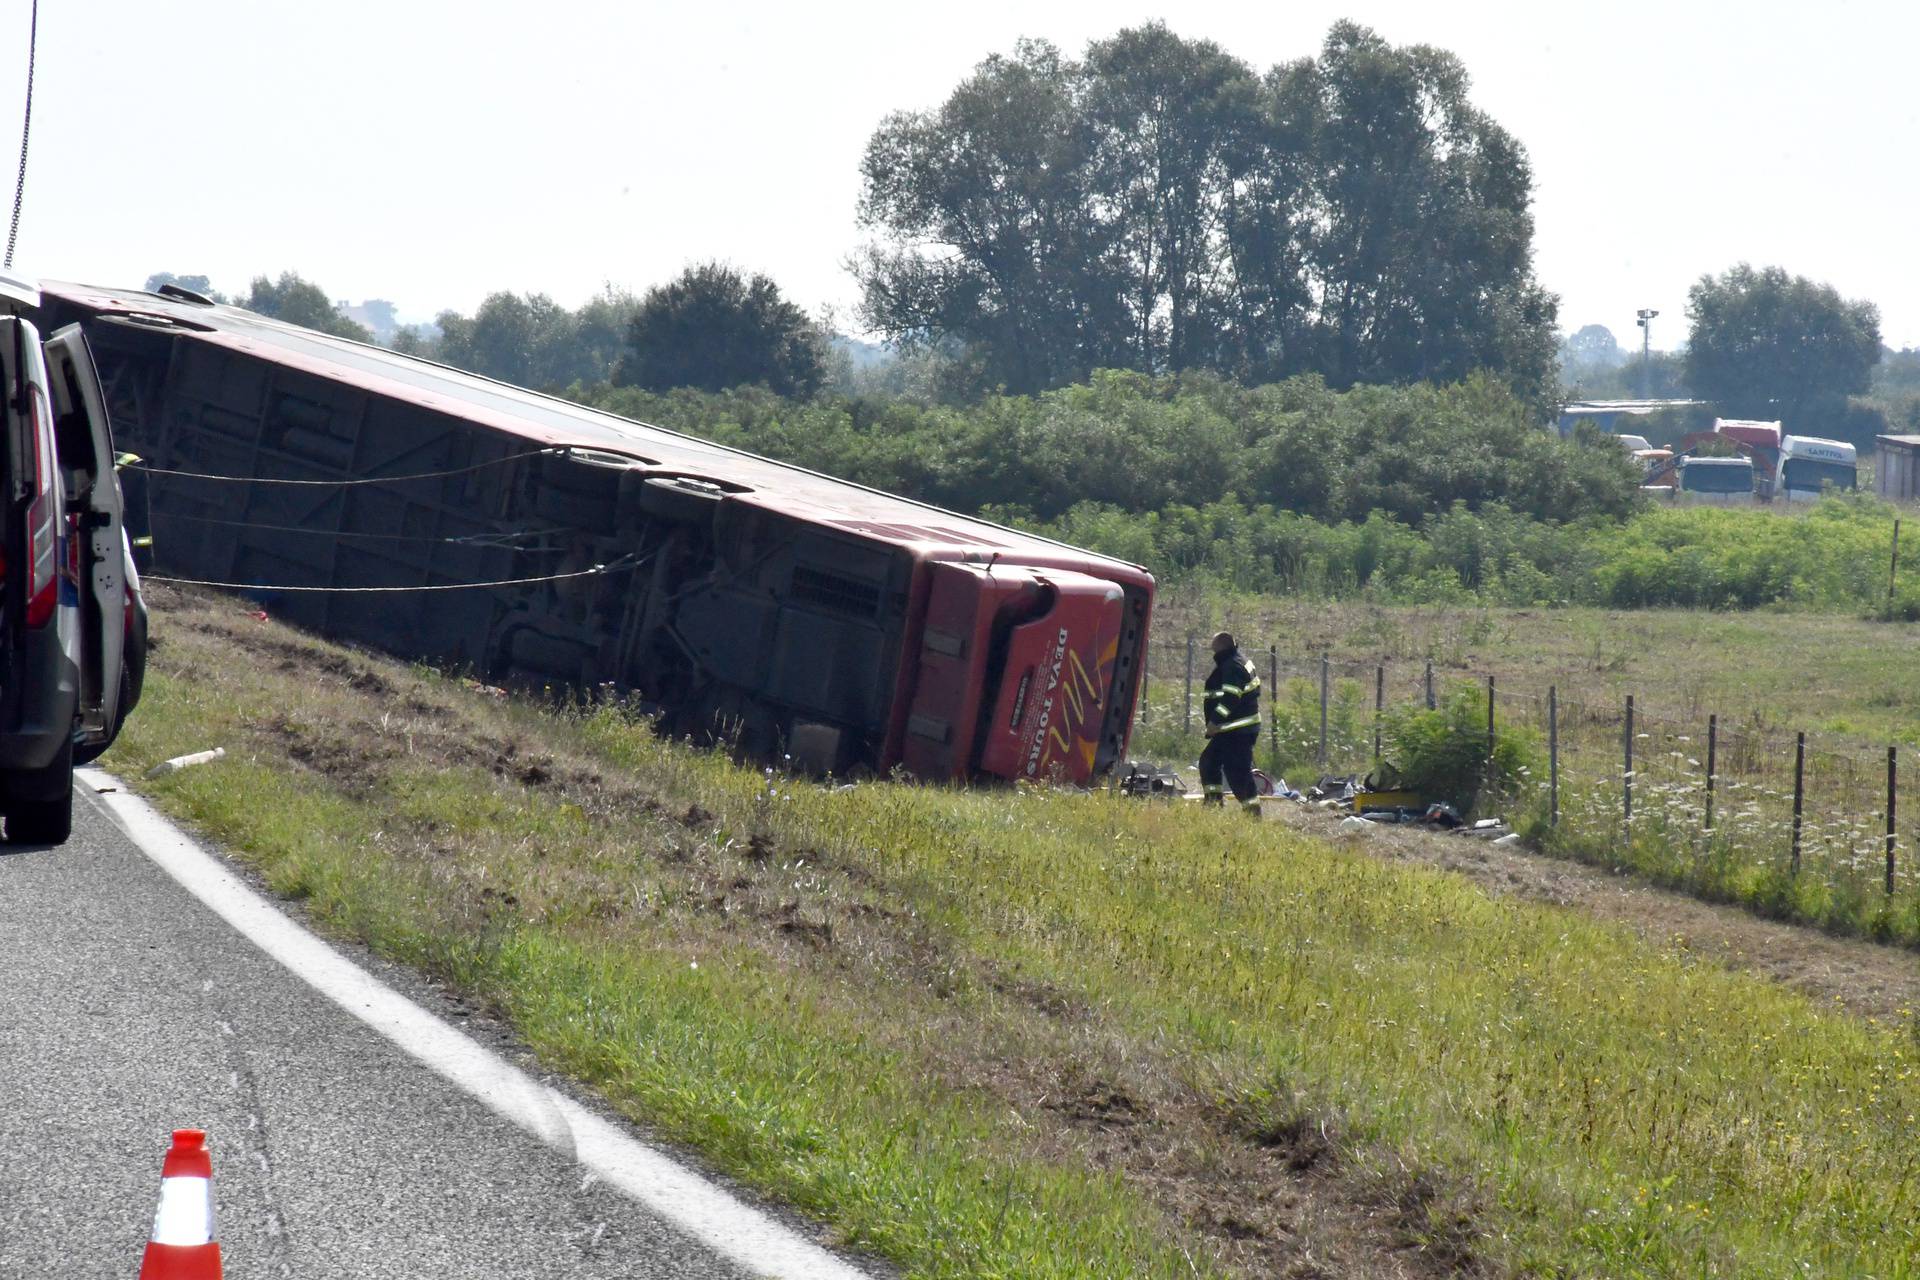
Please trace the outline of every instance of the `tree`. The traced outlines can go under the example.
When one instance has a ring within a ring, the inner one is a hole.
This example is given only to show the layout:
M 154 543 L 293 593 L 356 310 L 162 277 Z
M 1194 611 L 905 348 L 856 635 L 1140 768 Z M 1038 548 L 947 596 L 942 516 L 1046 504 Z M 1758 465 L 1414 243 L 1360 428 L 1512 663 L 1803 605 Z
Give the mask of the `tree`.
M 886 118 L 869 142 L 862 164 L 861 223 L 884 233 L 885 241 L 869 245 L 852 266 L 864 292 L 860 315 L 905 351 L 953 340 L 978 352 L 988 378 L 1012 391 L 1027 392 L 1082 379 L 1101 364 L 1122 364 L 1127 321 L 1107 272 L 1108 243 L 1091 218 L 1088 168 L 1091 139 L 1078 102 L 1080 70 L 1045 41 L 1021 41 L 1012 57 L 991 56 L 933 113 L 897 113 Z
M 1322 228 L 1313 246 L 1327 374 L 1333 385 L 1460 379 L 1475 369 L 1496 370 L 1533 399 L 1545 398 L 1551 378 L 1554 301 L 1531 277 L 1531 170 L 1520 143 L 1467 100 L 1468 75 L 1455 55 L 1425 45 L 1396 48 L 1367 28 L 1341 21 L 1329 33 L 1315 72 L 1320 110 L 1316 133 Z
M 1088 194 L 1103 218 L 1098 242 L 1108 247 L 1108 267 L 1121 287 L 1114 309 L 1125 316 L 1124 345 L 1127 366 L 1152 373 L 1218 366 L 1220 315 L 1234 260 L 1227 252 L 1232 188 L 1251 168 L 1260 119 L 1259 84 L 1249 67 L 1208 41 L 1185 41 L 1158 22 L 1089 45 L 1082 75 L 1080 110 L 1088 130 Z
M 1697 393 L 1714 401 L 1727 416 L 1781 418 L 1792 429 L 1809 430 L 1845 417 L 1847 396 L 1866 392 L 1881 351 L 1878 310 L 1871 302 L 1843 299 L 1834 288 L 1770 267 L 1757 271 L 1744 262 L 1720 276 L 1703 276 L 1689 291 L 1690 338 L 1685 358 L 1687 380 Z
M 520 295 L 505 291 L 488 294 L 471 318 L 449 310 L 436 318 L 442 334 L 435 350 L 436 358 L 448 364 L 520 386 L 538 388 L 566 386 L 589 375 L 590 362 L 580 345 L 579 319 L 544 293 Z
M 776 284 L 766 275 L 745 276 L 726 264 L 712 262 L 689 268 L 677 280 L 648 290 L 628 328 L 628 352 L 615 371 L 616 384 L 658 391 L 687 386 L 712 391 L 760 383 L 781 396 L 809 398 L 820 387 L 825 371 L 822 336 L 802 310 L 782 297 Z
M 292 272 L 283 272 L 276 281 L 261 275 L 251 282 L 249 294 L 239 302 L 240 306 L 266 316 L 359 342 L 371 342 L 372 336 L 368 329 L 340 315 L 325 290 Z
M 1096 367 L 1125 367 L 1153 374 L 1203 368 L 1250 380 L 1319 371 L 1335 385 L 1459 378 L 1487 368 L 1539 401 L 1552 384 L 1554 299 L 1532 281 L 1529 165 L 1519 143 L 1466 100 L 1467 76 L 1453 55 L 1422 46 L 1397 48 L 1351 22 L 1334 26 L 1321 55 L 1260 76 L 1211 42 L 1184 40 L 1157 22 L 1090 44 L 1080 63 L 1039 41 L 985 61 L 933 112 L 890 115 L 871 138 L 862 166 L 861 223 L 877 236 L 852 266 L 863 290 L 862 319 L 906 347 L 946 338 L 975 352 L 988 384 L 1023 393 L 1084 379 Z
M 401 354 L 433 359 L 438 355 L 437 338 L 430 339 L 421 327 L 408 325 L 397 329 L 390 344 L 391 349 Z
M 1620 346 L 1614 334 L 1603 324 L 1587 324 L 1561 341 L 1558 352 L 1563 381 L 1570 383 L 1598 372 L 1615 369 L 1627 361 L 1627 354 Z
M 573 377 L 567 380 L 590 384 L 609 381 L 625 347 L 633 318 L 639 308 L 640 300 L 627 291 L 615 288 L 609 284 L 575 313 L 576 362 Z

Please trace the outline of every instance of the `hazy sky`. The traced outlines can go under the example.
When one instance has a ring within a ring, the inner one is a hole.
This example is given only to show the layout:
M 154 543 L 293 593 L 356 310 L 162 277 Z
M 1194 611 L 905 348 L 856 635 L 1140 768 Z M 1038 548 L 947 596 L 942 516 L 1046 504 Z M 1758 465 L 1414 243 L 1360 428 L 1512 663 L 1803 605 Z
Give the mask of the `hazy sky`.
M 647 4 L 568 0 L 42 0 L 32 154 L 15 268 L 47 277 L 136 286 L 155 270 L 206 274 L 230 292 L 256 274 L 296 270 L 343 299 L 389 298 L 408 319 L 472 308 L 491 290 L 544 291 L 572 307 L 608 283 L 638 290 L 712 256 L 770 274 L 802 306 L 850 311 L 856 294 L 842 263 L 863 238 L 854 220 L 860 154 L 888 110 L 933 107 L 980 58 L 1034 35 L 1077 53 L 1089 39 L 1159 16 L 1186 37 L 1207 37 L 1259 68 L 1315 53 L 1331 22 L 1352 16 L 1397 43 L 1433 43 L 1459 54 L 1473 77 L 1473 100 L 1524 142 L 1535 166 L 1537 277 L 1560 297 L 1563 328 L 1599 322 L 1636 347 L 1635 309 L 1656 307 L 1655 348 L 1682 340 L 1687 286 L 1738 261 L 1780 265 L 1878 303 L 1889 343 L 1920 346 L 1920 287 L 1912 249 L 1920 168 L 1912 159 L 1920 7 L 1893 3 L 1775 3 L 1457 4 L 1387 0 L 1156 6 L 1133 3 Z M 29 0 L 0 0 L 0 153 L 12 153 L 25 78 Z

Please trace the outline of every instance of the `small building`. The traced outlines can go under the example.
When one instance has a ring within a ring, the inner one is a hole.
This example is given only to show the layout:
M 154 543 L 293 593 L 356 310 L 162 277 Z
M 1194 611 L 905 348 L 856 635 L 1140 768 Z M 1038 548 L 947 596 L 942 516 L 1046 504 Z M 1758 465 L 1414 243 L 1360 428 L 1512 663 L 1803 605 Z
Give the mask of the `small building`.
M 1877 494 L 1891 501 L 1911 502 L 1920 501 L 1920 434 L 1877 435 L 1878 449 L 1875 471 Z

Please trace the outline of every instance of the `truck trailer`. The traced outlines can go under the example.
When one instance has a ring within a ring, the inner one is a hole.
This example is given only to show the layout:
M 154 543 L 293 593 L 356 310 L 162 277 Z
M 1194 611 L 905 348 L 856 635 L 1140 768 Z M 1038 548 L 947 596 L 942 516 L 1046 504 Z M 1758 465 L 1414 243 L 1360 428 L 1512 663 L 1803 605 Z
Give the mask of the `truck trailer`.
M 277 615 L 321 634 L 480 674 L 496 683 L 620 699 L 653 715 L 666 733 L 730 740 L 744 756 L 784 758 L 814 773 L 885 775 L 898 767 L 920 778 L 1095 781 L 1125 758 L 1154 596 L 1153 577 L 1137 565 L 398 353 L 288 325 L 169 286 L 161 294 L 50 283 L 41 291 L 45 327 L 81 324 L 97 358 L 119 447 L 139 456 L 124 472 L 129 527 L 152 538 L 148 576 L 223 586 L 268 602 Z

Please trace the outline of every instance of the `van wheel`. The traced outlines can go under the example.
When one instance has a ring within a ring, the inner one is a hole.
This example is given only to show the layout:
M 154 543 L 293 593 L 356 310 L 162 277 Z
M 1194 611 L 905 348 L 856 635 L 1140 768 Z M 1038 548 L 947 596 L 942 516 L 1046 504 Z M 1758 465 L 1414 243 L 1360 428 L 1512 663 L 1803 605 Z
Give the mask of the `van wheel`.
M 65 843 L 71 835 L 73 798 L 70 792 L 62 800 L 18 803 L 7 808 L 5 818 L 5 841 L 11 844 L 42 845 L 57 845 Z
M 46 768 L 20 777 L 26 785 L 20 788 L 44 795 L 59 787 L 54 798 L 29 800 L 9 799 L 4 805 L 5 841 L 10 844 L 56 845 L 66 842 L 71 834 L 73 798 L 73 749 L 70 740 Z

